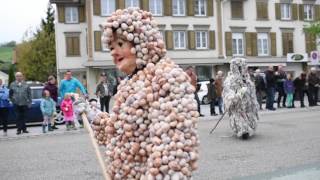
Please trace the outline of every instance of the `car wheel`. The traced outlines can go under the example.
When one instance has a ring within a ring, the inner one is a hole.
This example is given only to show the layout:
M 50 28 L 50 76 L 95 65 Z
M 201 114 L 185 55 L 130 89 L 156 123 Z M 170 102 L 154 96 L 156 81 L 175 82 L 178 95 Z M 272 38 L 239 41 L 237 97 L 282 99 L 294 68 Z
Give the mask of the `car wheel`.
M 207 97 L 208 96 L 204 96 L 202 99 L 202 104 L 209 104 L 209 101 Z
M 56 116 L 54 118 L 55 123 L 58 124 L 63 124 L 64 123 L 64 119 L 62 111 L 57 109 L 56 112 Z

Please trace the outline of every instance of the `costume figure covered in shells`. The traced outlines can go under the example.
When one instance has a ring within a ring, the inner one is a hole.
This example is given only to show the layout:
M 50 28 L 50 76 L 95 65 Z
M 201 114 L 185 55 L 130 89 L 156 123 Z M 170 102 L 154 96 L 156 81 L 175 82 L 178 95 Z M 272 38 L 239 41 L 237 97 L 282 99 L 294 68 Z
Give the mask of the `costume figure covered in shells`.
M 194 87 L 190 84 L 190 80 L 186 73 L 167 56 L 164 42 L 151 13 L 135 8 L 130 8 L 115 11 L 102 25 L 103 31 L 102 41 L 107 44 L 110 49 L 113 60 L 117 68 L 128 75 L 125 79 L 120 82 L 111 114 L 105 113 L 99 113 L 93 124 L 98 144 L 106 146 L 107 170 L 112 179 L 191 179 L 193 170 L 197 169 L 198 150 L 199 142 L 197 132 L 197 123 L 198 119 L 197 104 L 194 98 Z
M 257 127 L 257 120 L 259 119 L 258 112 L 258 105 L 256 96 L 255 87 L 254 83 L 250 80 L 250 76 L 247 70 L 246 60 L 242 58 L 236 58 L 231 60 L 230 65 L 230 71 L 224 83 L 224 88 L 222 93 L 225 110 L 230 119 L 230 125 L 235 134 L 239 137 L 246 139 L 253 135 Z

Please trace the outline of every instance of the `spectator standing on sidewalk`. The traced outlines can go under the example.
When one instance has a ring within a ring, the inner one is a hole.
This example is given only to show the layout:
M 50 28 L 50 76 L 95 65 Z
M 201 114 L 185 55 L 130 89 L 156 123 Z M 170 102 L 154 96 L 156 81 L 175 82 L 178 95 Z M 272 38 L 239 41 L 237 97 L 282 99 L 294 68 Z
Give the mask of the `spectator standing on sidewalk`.
M 273 68 L 272 66 L 269 66 L 268 70 L 265 72 L 266 78 L 267 98 L 266 105 L 266 109 L 274 111 L 276 109 L 273 107 L 275 95 L 276 80 Z
M 291 108 L 295 107 L 293 105 L 294 98 L 293 95 L 295 90 L 294 85 L 293 83 L 291 74 L 287 74 L 287 78 L 283 85 L 284 86 L 284 90 L 286 94 L 287 98 L 286 100 L 287 106 L 285 107 Z
M 187 68 L 185 72 L 187 73 L 191 80 L 191 84 L 194 86 L 195 90 L 196 90 L 194 94 L 195 96 L 195 100 L 197 101 L 198 111 L 201 117 L 202 115 L 202 117 L 205 115 L 201 114 L 200 102 L 200 98 L 199 100 L 198 94 L 197 94 L 199 89 L 197 83 L 197 76 L 193 67 L 191 66 L 190 66 L 188 67 Z
M 72 73 L 69 69 L 65 74 L 65 78 L 60 82 L 59 93 L 60 93 L 60 97 L 64 97 L 66 93 L 76 93 L 78 87 L 83 94 L 83 95 L 87 96 L 87 92 L 83 85 L 81 83 L 78 79 L 72 76 Z
M 10 99 L 13 104 L 15 113 L 16 113 L 17 117 L 16 121 L 17 123 L 17 135 L 21 134 L 21 132 L 25 133 L 29 133 L 27 130 L 25 122 L 26 122 L 26 115 L 27 111 L 31 106 L 32 101 L 31 94 L 31 90 L 24 80 L 23 74 L 21 72 L 17 72 L 15 75 L 15 81 L 10 84 L 10 88 L 9 95 Z
M 58 89 L 56 79 L 56 77 L 52 75 L 48 77 L 48 82 L 45 84 L 43 92 L 44 91 L 46 90 L 49 91 L 50 95 L 50 97 L 54 100 L 57 105 L 58 101 Z M 55 125 L 54 117 L 52 117 L 50 121 L 51 121 L 51 129 L 58 129 Z
M 222 93 L 223 89 L 223 73 L 222 71 L 218 71 L 216 77 L 215 81 L 216 97 L 216 101 L 218 104 L 219 110 L 219 114 L 222 115 L 223 113 L 222 107 L 223 105 Z
M 9 90 L 3 83 L 1 78 L 0 81 L 0 123 L 2 123 L 3 127 L 4 136 L 7 136 L 7 124 L 9 108 Z
M 56 111 L 56 104 L 54 100 L 50 97 L 50 93 L 48 90 L 44 90 L 43 93 L 43 97 L 40 104 L 40 108 L 43 115 L 43 119 L 42 130 L 43 133 L 46 133 L 46 128 L 48 128 L 48 131 L 52 131 L 53 130 L 51 127 L 51 121 L 53 118 L 53 116 Z
M 256 88 L 256 92 L 257 100 L 259 104 L 260 110 L 262 110 L 262 101 L 264 92 L 266 87 L 265 88 L 265 83 L 263 78 L 260 73 L 261 73 L 260 69 L 256 69 L 254 79 L 255 86 Z
M 276 84 L 276 89 L 278 93 L 277 104 L 277 108 L 286 107 L 286 94 L 284 88 L 284 82 L 286 81 L 287 77 L 286 73 L 283 69 L 283 66 L 279 65 L 281 66 L 278 66 L 278 71 L 275 72 Z M 280 104 L 282 99 L 282 107 Z
M 96 94 L 100 99 L 101 111 L 104 111 L 109 113 L 109 104 L 112 94 L 113 88 L 111 84 L 110 82 L 109 84 L 107 77 L 105 73 L 101 73 L 100 78 L 100 82 L 97 86 L 96 90 Z
M 320 84 L 320 80 L 316 73 L 316 68 L 314 67 L 313 66 L 310 70 L 310 72 L 307 79 L 308 79 L 308 84 L 309 100 L 309 106 L 316 106 L 318 101 L 318 92 Z
M 212 78 L 211 78 L 209 83 L 207 84 L 208 92 L 207 96 L 208 100 L 210 103 L 210 111 L 212 117 L 214 115 L 215 116 L 217 115 L 215 111 L 216 94 L 216 93 L 214 81 L 216 81 Z
M 309 101 L 309 96 L 307 88 L 306 75 L 306 73 L 302 72 L 304 73 L 301 73 L 299 77 L 298 77 L 293 81 L 295 89 L 296 89 L 295 93 L 295 97 L 299 97 L 300 103 L 300 107 L 305 107 L 304 101 L 305 93 L 307 96 Z M 294 107 L 294 102 L 293 105 Z M 310 102 L 309 103 L 310 105 Z

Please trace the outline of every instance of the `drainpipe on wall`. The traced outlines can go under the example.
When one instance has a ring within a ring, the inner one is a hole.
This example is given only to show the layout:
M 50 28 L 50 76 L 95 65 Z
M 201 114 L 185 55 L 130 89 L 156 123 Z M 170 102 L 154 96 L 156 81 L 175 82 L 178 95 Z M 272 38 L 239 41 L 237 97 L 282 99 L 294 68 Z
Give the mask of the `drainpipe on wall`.
M 92 31 L 93 33 L 92 28 L 92 1 L 90 0 L 86 0 L 86 8 L 87 30 L 87 35 L 88 51 L 88 61 L 93 61 L 93 44 L 92 35 L 93 37 Z
M 223 45 L 222 28 L 222 21 L 221 4 L 221 0 L 216 0 L 216 4 L 217 20 L 217 28 L 218 44 L 218 58 L 224 58 L 223 49 Z

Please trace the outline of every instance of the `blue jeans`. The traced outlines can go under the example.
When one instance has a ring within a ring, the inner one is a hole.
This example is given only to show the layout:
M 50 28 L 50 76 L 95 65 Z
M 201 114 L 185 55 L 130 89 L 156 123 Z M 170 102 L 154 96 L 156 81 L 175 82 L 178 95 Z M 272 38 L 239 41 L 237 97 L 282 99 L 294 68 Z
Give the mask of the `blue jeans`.
M 273 109 L 274 107 L 273 108 L 275 93 L 275 88 L 271 87 L 270 87 L 268 88 L 267 89 L 267 95 L 266 108 L 269 109 Z
M 223 101 L 222 97 L 217 97 L 216 100 L 218 104 L 219 109 L 219 113 L 222 114 L 223 114 L 222 105 L 223 105 Z

